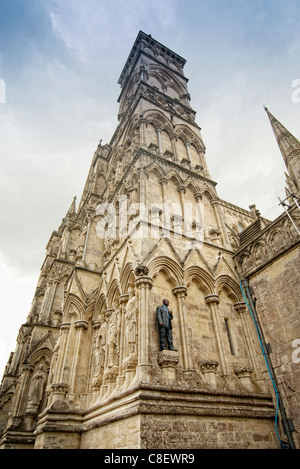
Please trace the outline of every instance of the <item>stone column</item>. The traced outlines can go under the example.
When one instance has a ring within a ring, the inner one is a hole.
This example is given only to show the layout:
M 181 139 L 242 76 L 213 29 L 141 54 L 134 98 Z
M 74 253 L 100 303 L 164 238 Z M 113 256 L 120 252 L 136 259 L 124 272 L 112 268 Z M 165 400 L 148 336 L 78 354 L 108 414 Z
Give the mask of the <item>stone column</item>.
M 65 259 L 67 255 L 68 247 L 70 236 L 72 224 L 68 223 L 68 224 L 65 229 L 63 235 L 62 245 L 61 249 L 61 253 L 60 257 L 64 258 Z
M 119 301 L 121 312 L 121 328 L 120 332 L 119 349 L 119 374 L 116 380 L 116 385 L 118 390 L 120 388 L 124 381 L 124 373 L 123 362 L 124 358 L 125 340 L 125 312 L 127 301 L 128 303 L 129 296 L 128 294 L 124 294 L 119 297 Z
M 178 308 L 179 316 L 179 324 L 180 336 L 182 355 L 183 362 L 183 366 L 184 370 L 191 370 L 191 365 L 190 354 L 188 350 L 187 341 L 186 324 L 186 320 L 185 303 L 184 299 L 187 294 L 187 288 L 183 286 L 178 286 L 171 291 L 176 295 L 177 299 Z
M 87 247 L 89 235 L 91 223 L 91 220 L 89 216 L 88 218 L 87 230 L 86 234 L 84 246 L 83 253 L 81 261 L 84 262 L 85 262 L 85 259 Z
M 216 199 L 210 201 L 210 203 L 213 208 L 214 212 L 217 222 L 218 229 L 220 232 L 221 236 L 222 244 L 228 247 L 231 247 L 230 243 L 225 225 L 223 220 L 223 216 L 220 214 L 220 210 L 219 201 Z
M 234 308 L 238 313 L 241 319 L 242 326 L 246 343 L 247 351 L 249 355 L 251 366 L 255 372 L 256 375 L 260 374 L 259 373 L 259 366 L 257 360 L 256 355 L 253 350 L 253 347 L 250 340 L 251 335 L 249 331 L 248 325 L 245 317 L 246 309 L 246 305 L 243 301 L 238 303 L 234 304 Z
M 162 156 L 162 152 L 161 137 L 161 129 L 159 128 L 156 129 L 157 133 L 158 145 L 159 156 Z
M 219 303 L 219 296 L 217 295 L 208 295 L 205 299 L 206 304 L 208 304 L 211 312 L 214 327 L 216 338 L 217 345 L 220 359 L 221 366 L 221 370 L 223 375 L 228 375 L 228 371 L 226 362 L 225 358 L 224 347 L 217 316 L 217 306 Z
M 162 228 L 168 231 L 166 232 L 170 234 L 170 212 L 168 203 L 167 194 L 166 187 L 167 189 L 168 180 L 166 177 L 162 177 L 164 178 L 161 178 L 160 183 L 162 187 L 162 203 L 163 207 L 162 220 Z M 166 234 L 163 230 L 163 235 Z
M 148 174 L 146 170 L 142 169 L 139 170 L 140 180 L 140 203 L 145 205 L 146 207 L 147 205 L 147 180 Z
M 205 224 L 204 217 L 205 215 L 201 205 L 202 195 L 201 193 L 197 193 L 193 195 L 196 201 L 196 208 L 197 214 L 196 225 L 197 223 L 196 232 L 196 237 L 197 241 L 203 242 L 205 238 L 206 239 L 209 238 Z
M 78 320 L 76 321 L 75 322 L 75 328 L 76 332 L 75 339 L 75 343 L 73 352 L 73 356 L 71 368 L 70 383 L 70 391 L 71 393 L 75 393 L 76 380 L 77 376 L 77 372 L 79 360 L 82 338 L 83 331 L 87 329 L 88 327 L 88 322 L 84 320 Z
M 186 142 L 185 145 L 187 153 L 187 156 L 190 163 L 192 164 L 190 149 L 190 142 Z
M 177 141 L 177 137 L 174 133 L 172 136 L 171 134 L 171 141 L 173 152 L 175 157 L 175 161 L 178 162 L 179 160 L 177 152 L 176 141 Z
M 150 292 L 153 284 L 153 280 L 147 276 L 148 272 L 148 268 L 144 266 L 139 266 L 135 272 L 138 277 L 135 282 L 138 292 L 139 323 L 138 346 L 138 359 L 137 374 L 140 381 L 149 382 L 151 377 L 150 375 L 152 367 L 149 357 L 149 314 Z
M 141 147 L 147 148 L 146 141 L 146 121 L 143 117 L 140 122 L 140 143 Z
M 179 192 L 180 197 L 180 201 L 182 212 L 182 218 L 184 219 L 185 214 L 184 213 L 184 201 L 185 187 L 181 185 L 177 187 L 177 191 Z

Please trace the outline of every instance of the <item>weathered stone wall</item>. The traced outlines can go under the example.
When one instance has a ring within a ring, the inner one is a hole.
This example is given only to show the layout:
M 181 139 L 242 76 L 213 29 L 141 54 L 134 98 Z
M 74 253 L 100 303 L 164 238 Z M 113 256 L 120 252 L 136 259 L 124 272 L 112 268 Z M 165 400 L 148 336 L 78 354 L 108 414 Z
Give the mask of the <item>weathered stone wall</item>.
M 266 341 L 272 348 L 271 358 L 280 391 L 288 417 L 293 419 L 296 430 L 293 434 L 299 448 L 300 446 L 300 417 L 299 413 L 300 403 L 300 320 L 299 312 L 300 296 L 299 286 L 300 282 L 300 249 L 296 247 L 288 253 L 270 263 L 267 267 L 253 275 L 249 279 L 250 284 L 254 290 L 254 294 L 257 299 L 256 308 L 264 333 Z
M 143 415 L 142 422 L 141 436 L 143 449 L 210 449 L 275 449 L 280 447 L 275 432 L 270 431 L 271 426 L 269 421 L 263 419 L 259 420 L 249 419 L 238 419 L 206 417 L 196 417 L 172 415 L 165 416 L 155 415 Z
M 89 430 L 82 434 L 81 443 L 81 449 L 140 449 L 140 425 L 141 415 L 135 415 L 122 420 L 120 420 Z

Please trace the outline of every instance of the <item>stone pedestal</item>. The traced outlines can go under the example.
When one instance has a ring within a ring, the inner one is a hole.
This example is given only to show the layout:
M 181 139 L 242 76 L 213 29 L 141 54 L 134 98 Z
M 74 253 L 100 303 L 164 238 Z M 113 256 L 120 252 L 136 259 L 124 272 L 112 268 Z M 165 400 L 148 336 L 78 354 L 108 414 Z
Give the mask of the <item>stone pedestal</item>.
M 67 396 L 68 390 L 69 392 L 69 387 L 67 384 L 61 383 L 54 383 L 51 385 L 52 393 L 52 405 L 55 407 L 63 408 L 68 407 Z
M 253 391 L 253 384 L 251 380 L 251 375 L 253 371 L 252 367 L 246 366 L 239 366 L 235 368 L 234 372 L 239 379 L 240 383 L 241 383 L 242 387 L 249 391 Z
M 132 355 L 130 355 L 124 362 L 125 377 L 124 388 L 125 389 L 131 384 L 136 375 L 136 369 L 138 361 L 137 357 Z
M 217 361 L 211 360 L 205 360 L 201 362 L 200 361 L 200 365 L 201 371 L 205 379 L 211 386 L 216 387 L 216 378 L 217 368 L 219 364 Z
M 161 368 L 164 378 L 165 378 L 170 381 L 175 381 L 176 379 L 176 366 L 178 365 L 179 361 L 179 355 L 176 351 L 166 350 L 162 350 L 159 355 L 158 359 L 158 363 Z

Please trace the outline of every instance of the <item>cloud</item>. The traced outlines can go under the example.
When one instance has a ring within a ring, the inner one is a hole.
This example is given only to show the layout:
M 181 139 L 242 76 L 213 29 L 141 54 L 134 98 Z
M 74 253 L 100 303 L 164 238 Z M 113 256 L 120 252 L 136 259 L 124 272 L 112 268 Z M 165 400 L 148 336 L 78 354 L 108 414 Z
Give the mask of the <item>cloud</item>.
M 169 26 L 175 19 L 177 0 L 132 0 L 128 1 L 118 0 L 101 1 L 97 0 L 85 0 L 83 9 L 81 0 L 66 0 L 62 2 L 58 0 L 50 0 L 49 12 L 54 32 L 63 40 L 66 45 L 81 62 L 89 62 L 97 58 L 101 59 L 104 52 L 114 53 L 120 46 L 119 38 L 129 38 L 134 39 L 139 29 L 146 24 L 150 28 L 155 24 L 156 28 Z

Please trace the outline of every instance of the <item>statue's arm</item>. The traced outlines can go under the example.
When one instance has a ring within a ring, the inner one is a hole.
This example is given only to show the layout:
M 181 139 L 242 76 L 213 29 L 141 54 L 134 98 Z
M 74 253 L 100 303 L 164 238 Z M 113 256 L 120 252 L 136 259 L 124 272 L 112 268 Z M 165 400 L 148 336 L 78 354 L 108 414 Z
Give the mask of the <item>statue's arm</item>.
M 158 323 L 161 324 L 163 322 L 161 312 L 161 308 L 159 307 L 158 306 L 156 312 Z

